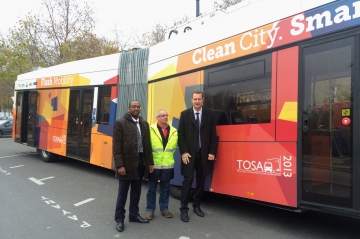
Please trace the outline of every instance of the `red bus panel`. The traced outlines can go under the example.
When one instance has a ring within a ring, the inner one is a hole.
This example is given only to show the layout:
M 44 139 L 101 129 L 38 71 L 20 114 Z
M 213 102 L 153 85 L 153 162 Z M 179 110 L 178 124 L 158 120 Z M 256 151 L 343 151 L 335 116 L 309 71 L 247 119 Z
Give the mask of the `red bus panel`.
M 297 123 L 298 89 L 298 47 L 293 47 L 288 49 L 282 50 L 278 52 L 277 63 L 277 87 L 276 110 L 276 141 L 297 141 Z
M 217 160 L 215 164 L 210 190 L 214 192 L 246 198 L 293 207 L 297 207 L 296 145 L 294 142 L 288 143 L 264 142 L 220 142 L 218 146 Z

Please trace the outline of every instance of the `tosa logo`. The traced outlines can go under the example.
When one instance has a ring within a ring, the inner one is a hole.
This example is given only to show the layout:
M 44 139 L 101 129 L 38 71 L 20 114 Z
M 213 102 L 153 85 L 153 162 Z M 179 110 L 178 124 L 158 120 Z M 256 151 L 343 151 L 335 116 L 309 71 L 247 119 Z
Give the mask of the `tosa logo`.
M 61 135 L 63 136 L 53 136 L 53 142 L 64 144 L 66 144 L 66 135 Z

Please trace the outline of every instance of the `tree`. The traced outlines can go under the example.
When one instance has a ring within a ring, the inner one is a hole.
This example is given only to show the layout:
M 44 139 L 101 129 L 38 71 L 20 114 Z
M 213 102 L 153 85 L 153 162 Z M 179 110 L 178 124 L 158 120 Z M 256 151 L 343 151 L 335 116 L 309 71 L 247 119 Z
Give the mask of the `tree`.
M 107 40 L 107 39 L 102 37 L 100 38 L 95 35 L 91 33 L 90 33 L 79 36 L 72 41 L 68 43 L 63 43 L 60 48 L 63 55 L 67 62 L 70 61 L 85 59 L 119 52 L 118 48 L 118 44 L 114 41 Z
M 18 62 L 14 62 L 8 63 L 7 58 L 12 55 L 12 53 L 8 48 L 5 39 L 0 34 L 0 110 L 5 110 L 5 112 L 10 112 L 12 103 L 11 96 L 13 96 L 14 88 L 14 82 L 16 78 L 17 74 L 16 70 L 14 70 L 14 63 L 19 64 L 22 62 L 21 57 L 17 56 L 15 56 L 19 59 Z
M 166 25 L 163 25 L 157 24 L 153 27 L 152 31 L 143 33 L 140 37 L 138 36 L 137 36 L 135 41 L 138 45 L 139 46 L 145 47 L 149 47 L 154 45 L 165 40 L 165 34 L 168 28 Z
M 243 0 L 221 0 L 221 2 L 217 3 L 219 2 L 214 2 L 214 6 L 217 7 L 219 7 L 225 9 L 236 4 L 240 3 Z
M 9 37 L 12 41 L 13 48 L 23 45 L 27 45 L 27 50 L 26 54 L 30 54 L 32 66 L 50 66 L 71 61 L 83 59 L 108 54 L 119 52 L 116 42 L 97 36 L 93 33 L 96 21 L 93 16 L 94 12 L 86 1 L 79 3 L 74 0 L 42 0 L 42 6 L 41 13 L 31 14 L 20 20 L 15 28 L 11 29 Z
M 157 44 L 165 40 L 165 35 L 168 30 L 174 28 L 179 25 L 180 25 L 189 21 L 189 17 L 187 15 L 183 15 L 185 16 L 179 19 L 175 19 L 172 24 L 172 27 L 169 27 L 165 24 L 161 25 L 160 23 L 156 24 L 153 28 L 152 31 L 143 33 L 140 37 L 136 35 L 136 39 L 135 42 L 139 45 L 137 46 L 142 46 L 149 47 Z
M 179 25 L 189 22 L 190 17 L 188 15 L 184 15 L 182 18 L 176 19 L 173 21 L 173 26 L 170 28 L 173 28 Z M 200 13 L 200 17 L 202 14 L 203 13 Z
M 132 48 L 137 47 L 136 42 L 134 43 L 132 43 L 133 33 L 128 34 L 130 35 L 125 35 L 123 32 L 118 29 L 117 25 L 116 24 L 112 32 L 114 35 L 114 39 L 113 41 L 117 46 L 120 52 L 128 50 Z
M 8 85 L 11 85 L 13 88 L 13 84 L 16 79 L 18 74 L 26 72 L 30 70 L 29 65 L 31 61 L 31 56 L 28 54 L 26 54 L 27 50 L 25 45 L 19 44 L 17 47 L 13 48 L 12 45 L 15 41 L 8 41 L 1 37 L 0 42 L 0 81 L 4 82 Z
M 40 45 L 36 40 L 38 33 L 32 17 L 28 16 L 24 20 L 20 20 L 17 26 L 11 29 L 8 34 L 6 41 L 6 48 L 8 52 L 8 65 L 12 65 L 16 66 L 16 61 L 22 60 L 21 64 L 17 64 L 18 67 L 17 72 L 23 73 L 29 71 L 32 67 L 37 66 L 47 66 L 46 61 L 44 61 L 44 46 Z
M 54 65 L 74 60 L 73 58 L 74 52 L 72 46 L 74 41 L 79 42 L 89 40 L 89 36 L 94 29 L 95 25 L 94 13 L 92 9 L 86 1 L 80 4 L 76 1 L 68 0 L 42 0 L 43 13 L 34 15 L 32 19 L 32 27 L 34 34 L 29 31 L 29 35 L 34 42 L 42 58 L 47 65 Z

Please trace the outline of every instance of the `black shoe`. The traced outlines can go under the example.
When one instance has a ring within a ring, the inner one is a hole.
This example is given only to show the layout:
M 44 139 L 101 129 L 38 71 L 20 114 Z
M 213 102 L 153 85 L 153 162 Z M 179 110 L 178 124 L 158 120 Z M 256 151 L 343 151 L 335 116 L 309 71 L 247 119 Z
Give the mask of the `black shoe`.
M 120 222 L 118 223 L 117 223 L 116 227 L 117 231 L 122 232 L 124 229 L 124 222 Z
M 189 220 L 188 213 L 186 212 L 181 212 L 181 221 L 185 222 L 189 222 Z
M 204 214 L 200 208 L 201 207 L 195 207 L 194 206 L 193 211 L 196 215 L 200 217 L 204 217 Z
M 129 216 L 129 222 L 133 222 L 144 223 L 149 223 L 149 220 L 145 219 L 140 216 L 138 216 L 134 218 L 130 218 Z

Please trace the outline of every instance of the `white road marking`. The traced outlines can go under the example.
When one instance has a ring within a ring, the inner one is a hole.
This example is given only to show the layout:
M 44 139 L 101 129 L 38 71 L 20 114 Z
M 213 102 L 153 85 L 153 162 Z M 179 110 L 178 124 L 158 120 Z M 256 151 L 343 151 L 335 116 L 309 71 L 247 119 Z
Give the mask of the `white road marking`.
M 34 182 L 39 185 L 41 185 L 45 184 L 40 181 L 32 177 L 33 178 L 30 178 L 28 179 Z
M 78 206 L 82 205 L 91 201 L 96 200 L 94 198 L 91 198 L 87 199 L 83 201 L 79 202 L 73 205 L 77 207 Z
M 8 167 L 11 168 L 15 168 L 25 166 L 23 165 L 17 165 L 19 166 Z
M 41 179 L 38 180 L 41 181 L 45 180 L 50 179 L 55 177 L 53 176 L 50 177 Z
M 0 157 L 0 159 L 5 158 L 14 157 L 24 155 L 28 155 L 31 153 L 26 153 L 28 154 L 19 154 L 6 156 Z
M 49 179 L 54 178 L 53 176 L 51 177 L 40 179 L 32 178 L 34 177 L 28 178 L 28 179 L 34 182 L 39 185 L 43 185 L 45 183 L 41 182 L 41 181 Z

